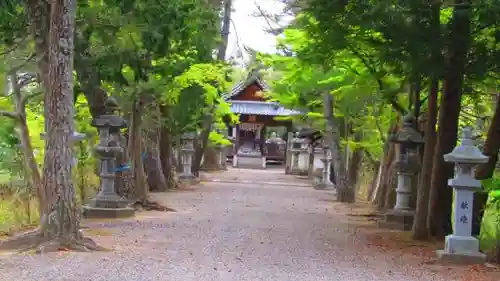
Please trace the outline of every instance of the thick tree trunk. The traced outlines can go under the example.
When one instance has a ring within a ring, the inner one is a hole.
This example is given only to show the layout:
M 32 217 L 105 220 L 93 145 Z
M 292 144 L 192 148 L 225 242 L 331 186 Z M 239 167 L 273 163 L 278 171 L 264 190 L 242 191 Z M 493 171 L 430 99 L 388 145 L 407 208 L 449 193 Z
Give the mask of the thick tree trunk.
M 168 128 L 162 127 L 160 137 L 160 157 L 162 169 L 167 182 L 167 189 L 175 189 L 179 187 L 179 183 L 177 179 L 175 160 L 172 144 L 172 138 Z
M 89 32 L 88 28 L 83 27 L 81 28 L 77 27 L 76 30 L 77 34 L 75 36 L 75 53 L 74 66 L 82 91 L 86 98 L 89 106 L 90 113 L 94 119 L 95 118 L 101 115 L 105 114 L 105 105 L 107 97 L 106 91 L 101 86 L 101 80 L 99 76 L 99 69 L 96 69 L 89 48 L 90 50 L 92 32 Z
M 384 155 L 381 162 L 377 162 L 374 168 L 374 173 L 373 178 L 367 193 L 367 200 L 370 201 L 374 201 L 374 195 L 380 187 L 382 177 L 383 167 L 382 163 L 384 163 L 385 156 Z
M 195 152 L 193 157 L 192 168 L 192 172 L 198 176 L 204 152 L 207 147 L 209 135 L 212 128 L 214 110 L 215 109 L 211 108 L 208 113 L 205 117 L 202 123 L 202 129 L 197 142 L 195 142 Z M 222 23 L 221 35 L 222 39 L 218 47 L 217 60 L 220 61 L 224 61 L 226 56 L 227 47 L 229 39 L 229 35 L 231 22 L 232 0 L 224 0 L 223 16 Z
M 219 166 L 217 162 L 218 157 L 217 154 L 216 150 L 212 147 L 207 147 L 205 150 L 203 158 L 202 169 L 205 170 L 209 171 L 212 170 L 217 170 Z
M 385 195 L 389 186 L 390 176 L 391 178 L 390 168 L 394 160 L 395 156 L 396 148 L 395 144 L 390 143 L 388 151 L 384 159 L 383 166 L 381 185 L 375 197 L 375 202 L 378 210 L 383 210 L 385 203 Z
M 116 172 L 115 177 L 115 191 L 119 196 L 124 197 L 128 199 L 133 200 L 133 188 L 131 188 L 133 175 L 131 169 L 121 169 Z M 117 166 L 128 166 L 129 162 L 129 155 L 127 149 L 127 143 L 126 139 L 122 134 L 122 132 L 118 130 L 119 131 L 113 132 L 115 140 L 117 141 L 117 145 L 123 149 L 123 153 L 119 154 L 116 158 L 116 162 Z
M 361 147 L 356 147 L 352 153 L 347 172 L 349 177 L 349 183 L 351 188 L 356 192 L 358 183 L 360 170 L 364 154 L 364 149 Z M 357 132 L 354 137 L 354 141 L 359 143 L 362 139 L 361 134 Z
M 437 99 L 439 87 L 439 82 L 437 78 L 434 78 L 431 82 L 431 86 L 429 91 L 428 104 L 428 116 L 426 121 L 425 136 L 424 134 L 425 142 L 424 153 L 417 195 L 416 211 L 413 225 L 412 234 L 413 239 L 420 240 L 427 240 L 429 234 L 427 226 L 428 207 L 429 203 L 431 179 L 433 167 L 433 160 L 435 151 L 436 137 L 436 129 L 435 127 L 437 119 Z
M 332 155 L 332 165 L 334 169 L 337 186 L 337 200 L 341 202 L 355 202 L 355 197 L 354 191 L 349 184 L 349 178 L 346 172 L 344 159 L 340 150 L 340 134 L 338 126 L 335 121 L 333 113 L 333 97 L 328 91 L 323 94 L 324 102 L 324 115 L 326 119 L 326 136 L 328 145 Z
M 450 33 L 448 47 L 449 59 L 445 75 L 444 84 L 444 89 L 440 104 L 438 130 L 436 149 L 434 160 L 434 167 L 432 179 L 430 207 L 428 225 L 432 235 L 444 236 L 452 232 L 451 221 L 452 193 L 452 189 L 447 187 L 447 180 L 453 176 L 454 170 L 453 164 L 444 162 L 443 155 L 451 152 L 455 146 L 457 141 L 458 121 L 460 110 L 464 74 L 467 61 L 467 53 L 469 49 L 471 39 L 470 20 L 472 11 L 470 0 L 456 0 L 450 27 Z
M 133 177 L 133 197 L 139 202 L 146 205 L 148 198 L 148 189 L 146 175 L 144 171 L 144 166 L 142 158 L 142 149 L 143 145 L 142 140 L 142 132 L 141 128 L 142 124 L 142 119 L 141 117 L 143 104 L 139 101 L 134 101 L 134 103 L 131 117 L 131 121 L 129 125 L 129 136 L 128 149 L 129 157 L 132 163 Z
M 30 21 L 30 25 L 37 58 L 38 72 L 41 79 L 44 90 L 47 91 L 49 86 L 49 71 L 48 67 L 49 57 L 49 39 L 50 25 L 51 1 L 47 0 L 26 0 L 25 5 L 26 13 Z
M 487 179 L 492 177 L 495 169 L 496 164 L 498 160 L 498 153 L 500 149 L 500 97 L 497 97 L 496 103 L 496 107 L 495 112 L 488 130 L 486 140 L 483 147 L 483 153 L 490 158 L 487 163 L 479 165 L 476 171 L 476 179 Z
M 400 145 L 395 145 L 394 148 L 394 156 L 393 161 L 389 166 L 387 176 L 387 185 L 384 196 L 385 197 L 384 202 L 383 209 L 386 210 L 393 208 L 395 204 L 396 198 L 396 192 L 395 190 L 397 186 L 397 171 L 396 164 L 399 159 L 399 155 L 398 154 L 400 150 Z
M 151 118 L 149 126 L 145 128 L 146 134 L 146 153 L 144 163 L 147 176 L 147 180 L 149 187 L 149 191 L 154 191 L 163 192 L 167 190 L 167 182 L 163 173 L 160 155 L 160 130 L 161 126 L 160 119 L 160 114 L 158 106 L 152 103 Z
M 47 130 L 45 148 L 43 185 L 45 190 L 46 205 L 44 209 L 41 227 L 44 238 L 56 242 L 56 248 L 50 250 L 57 250 L 61 245 L 71 248 L 88 246 L 82 242 L 82 236 L 79 229 L 80 213 L 76 201 L 76 194 L 72 179 L 73 154 L 71 140 L 74 130 L 73 83 L 73 35 L 76 10 L 76 0 L 56 0 L 52 2 L 50 34 L 49 72 L 50 90 L 46 93 L 45 104 L 45 114 Z
M 395 145 L 386 138 L 384 145 L 384 150 L 383 148 L 384 154 L 383 160 L 381 163 L 381 169 L 380 173 L 381 173 L 380 179 L 375 189 L 375 194 L 373 202 L 379 210 L 383 209 L 385 202 L 385 195 L 387 188 L 387 180 L 389 176 L 389 169 L 395 155 Z M 386 135 L 389 136 L 397 131 L 398 127 L 399 116 L 390 127 Z M 382 136 L 383 132 L 379 128 L 379 132 Z

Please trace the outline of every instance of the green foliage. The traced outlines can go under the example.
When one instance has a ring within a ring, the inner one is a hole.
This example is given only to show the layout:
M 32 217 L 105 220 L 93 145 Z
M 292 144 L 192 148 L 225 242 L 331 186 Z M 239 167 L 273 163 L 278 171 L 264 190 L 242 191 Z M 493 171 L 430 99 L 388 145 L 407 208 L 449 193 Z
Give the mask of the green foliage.
M 273 77 L 271 98 L 291 108 L 298 108 L 308 112 L 306 123 L 320 130 L 324 129 L 323 110 L 323 94 L 328 91 L 334 96 L 335 104 L 334 116 L 344 123 L 349 123 L 355 131 L 363 131 L 363 141 L 354 143 L 349 133 L 344 132 L 344 145 L 349 144 L 352 148 L 362 147 L 368 150 L 371 154 L 380 156 L 382 152 L 381 138 L 388 128 L 392 115 L 390 108 L 378 93 L 377 81 L 368 68 L 359 58 L 345 51 L 336 54 L 320 64 L 320 57 L 314 57 L 309 51 L 314 48 L 315 41 L 302 28 L 294 27 L 285 30 L 284 37 L 280 39 L 281 47 L 296 55 L 292 56 L 278 55 L 269 55 L 261 56 L 261 60 L 273 69 Z M 397 81 L 392 82 L 386 78 L 387 83 L 394 85 Z

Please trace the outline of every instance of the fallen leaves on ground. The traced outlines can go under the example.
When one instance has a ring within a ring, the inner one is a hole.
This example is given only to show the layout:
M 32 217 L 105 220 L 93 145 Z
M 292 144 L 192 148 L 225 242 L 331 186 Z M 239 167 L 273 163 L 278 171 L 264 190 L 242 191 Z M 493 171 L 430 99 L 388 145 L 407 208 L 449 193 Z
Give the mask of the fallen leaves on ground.
M 499 268 L 494 268 L 483 265 L 473 265 L 467 267 L 466 270 L 463 270 L 460 281 L 496 281 L 500 280 L 500 270 L 497 269 Z
M 444 242 L 439 240 L 423 241 L 416 241 L 412 239 L 411 232 L 407 231 L 406 232 L 383 229 L 375 227 L 366 227 L 366 223 L 369 222 L 369 216 L 360 216 L 365 218 L 361 219 L 357 216 L 356 220 L 352 220 L 351 224 L 356 226 L 356 232 L 365 242 L 368 248 L 384 254 L 400 257 L 405 260 L 404 262 L 409 265 L 421 267 L 433 272 L 438 273 L 455 278 L 449 280 L 470 281 L 496 281 L 500 280 L 500 270 L 497 266 L 491 265 L 473 265 L 469 266 L 449 265 L 439 265 L 435 263 L 436 259 L 436 250 L 444 248 Z M 368 225 L 377 225 L 372 220 Z M 365 225 L 361 222 L 365 219 Z

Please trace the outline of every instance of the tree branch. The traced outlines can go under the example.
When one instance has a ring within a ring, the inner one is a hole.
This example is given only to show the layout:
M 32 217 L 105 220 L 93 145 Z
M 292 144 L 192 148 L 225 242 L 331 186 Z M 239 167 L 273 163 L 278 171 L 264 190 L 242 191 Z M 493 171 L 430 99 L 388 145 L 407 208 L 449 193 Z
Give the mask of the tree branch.
M 254 0 L 254 4 L 258 11 L 260 17 L 264 18 L 265 21 L 269 29 L 265 31 L 275 36 L 281 34 L 284 30 L 284 28 L 282 27 L 274 28 L 271 23 L 271 21 L 269 18 L 269 16 L 257 2 L 257 1 Z
M 375 159 L 371 153 L 366 149 L 364 149 L 364 152 L 367 157 L 367 158 L 375 168 L 378 164 L 380 164 L 380 162 L 376 160 Z
M 385 86 L 384 88 L 383 82 L 380 77 L 380 75 L 375 69 L 361 53 L 354 48 L 351 44 L 347 44 L 347 49 L 357 57 L 365 66 L 368 70 L 374 77 L 376 80 L 379 87 L 379 90 L 383 93 Z M 395 91 L 395 93 L 391 93 L 386 99 L 390 102 L 393 108 L 401 114 L 404 115 L 407 113 L 407 110 L 396 101 L 395 96 L 398 93 L 404 88 L 405 81 L 403 81 L 401 86 L 400 86 L 398 90 Z
M 19 114 L 15 112 L 4 111 L 0 111 L 0 116 L 2 116 L 10 118 L 15 120 L 19 120 L 20 118 Z
M 2 56 L 10 53 L 14 51 L 23 43 L 24 43 L 30 34 L 31 33 L 29 33 L 25 35 L 20 41 L 16 43 L 12 46 L 3 52 L 0 53 L 0 56 Z
M 38 91 L 22 96 L 22 97 L 20 101 L 20 106 L 24 108 L 26 105 L 29 99 L 31 99 L 44 93 L 42 92 L 44 91 Z
M 29 62 L 35 58 L 37 57 L 36 53 L 32 53 L 24 62 L 19 65 L 12 68 L 13 69 L 8 70 L 8 73 L 16 73 L 21 69 Z

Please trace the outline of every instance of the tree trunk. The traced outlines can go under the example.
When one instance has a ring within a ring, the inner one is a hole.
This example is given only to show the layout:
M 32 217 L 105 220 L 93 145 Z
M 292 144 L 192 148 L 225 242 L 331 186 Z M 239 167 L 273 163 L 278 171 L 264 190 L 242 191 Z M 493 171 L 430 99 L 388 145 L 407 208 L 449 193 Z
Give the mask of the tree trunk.
M 374 168 L 374 173 L 372 181 L 368 190 L 367 196 L 367 200 L 373 202 L 374 200 L 374 193 L 375 195 L 380 187 L 381 183 L 383 169 L 383 167 L 382 163 L 384 163 L 385 156 L 383 156 L 382 161 L 382 162 L 377 162 Z
M 161 164 L 160 151 L 159 144 L 160 146 L 160 130 L 161 126 L 160 121 L 160 114 L 159 109 L 157 105 L 153 103 L 151 106 L 153 107 L 151 111 L 151 121 L 149 125 L 146 129 L 146 153 L 144 163 L 147 176 L 147 181 L 149 186 L 149 190 L 152 191 L 165 192 L 167 189 L 167 182 L 163 173 L 163 169 Z
M 160 134 L 160 158 L 162 170 L 165 178 L 167 182 L 167 189 L 175 189 L 179 187 L 179 184 L 177 180 L 175 160 L 172 144 L 172 138 L 170 133 L 168 129 L 164 126 L 162 126 Z M 162 107 L 162 116 L 168 116 L 164 113 L 167 109 Z
M 349 178 L 346 172 L 345 165 L 340 148 L 340 134 L 338 126 L 335 121 L 333 113 L 333 97 L 328 90 L 323 94 L 324 102 L 324 115 L 326 119 L 326 136 L 328 145 L 332 155 L 332 167 L 333 165 L 337 186 L 337 200 L 340 202 L 355 202 L 355 194 L 349 184 Z
M 430 207 L 428 225 L 432 235 L 444 236 L 452 232 L 451 219 L 452 195 L 452 189 L 447 186 L 447 180 L 453 176 L 454 170 L 453 164 L 444 162 L 443 155 L 451 152 L 455 146 L 457 141 L 458 121 L 460 110 L 463 82 L 467 58 L 467 53 L 469 49 L 471 38 L 470 22 L 471 16 L 471 7 L 470 0 L 456 0 L 453 12 L 448 46 L 449 59 L 444 80 L 444 89 L 440 104 L 438 129 L 436 149 L 434 160 L 434 168 L 432 178 Z
M 214 117 L 213 115 L 215 110 L 211 108 L 208 113 L 203 120 L 202 125 L 202 129 L 197 141 L 195 143 L 195 152 L 193 157 L 192 168 L 192 172 L 198 176 L 204 152 L 207 147 L 209 135 L 211 130 Z M 229 39 L 229 35 L 231 22 L 232 0 L 224 0 L 223 17 L 222 22 L 221 35 L 222 39 L 218 48 L 217 61 L 224 61 L 226 56 L 227 47 Z
M 47 130 L 45 148 L 43 185 L 45 190 L 45 198 L 47 199 L 41 224 L 42 234 L 48 240 L 57 241 L 58 247 L 62 245 L 69 248 L 77 246 L 82 238 L 79 228 L 80 218 L 80 212 L 76 202 L 76 194 L 72 179 L 73 155 L 71 140 L 74 131 L 73 78 L 73 35 L 76 10 L 76 0 L 56 0 L 52 2 L 51 15 L 49 57 L 49 74 L 50 90 L 46 93 L 45 102 L 45 114 Z
M 92 56 L 90 54 L 91 40 L 92 32 L 89 32 L 88 27 L 83 27 L 81 28 L 77 27 L 76 30 L 77 34 L 75 36 L 75 53 L 74 66 L 81 88 L 81 90 L 86 97 L 90 113 L 94 119 L 101 115 L 105 114 L 107 95 L 106 91 L 101 86 L 101 80 L 99 76 L 99 70 L 95 67 Z
M 437 99 L 439 87 L 439 82 L 437 78 L 433 78 L 431 82 L 431 86 L 429 90 L 428 105 L 428 117 L 426 122 L 425 135 L 424 134 L 425 141 L 424 154 L 422 164 L 422 168 L 419 181 L 419 185 L 417 195 L 416 211 L 413 224 L 412 235 L 413 239 L 420 240 L 427 240 L 429 234 L 427 226 L 428 207 L 429 203 L 431 179 L 433 168 L 433 160 L 435 151 L 436 137 L 436 129 L 435 127 L 437 119 Z
M 353 190 L 353 192 L 356 192 L 358 183 L 360 170 L 364 154 L 364 149 L 361 147 L 356 147 L 352 153 L 351 159 L 350 159 L 349 163 L 349 167 L 347 171 L 349 178 L 349 182 L 350 186 Z M 357 143 L 361 141 L 362 139 L 360 132 L 356 132 L 354 137 L 354 141 Z
M 498 152 L 500 149 L 500 97 L 497 97 L 496 103 L 496 107 L 495 112 L 490 125 L 488 129 L 486 140 L 483 147 L 483 153 L 490 158 L 487 163 L 479 165 L 477 168 L 475 176 L 479 180 L 491 178 L 493 175 L 498 158 Z
M 384 208 L 385 204 L 385 195 L 387 192 L 388 187 L 390 178 L 391 177 L 390 168 L 392 164 L 395 157 L 395 151 L 396 149 L 395 144 L 390 143 L 388 151 L 383 162 L 381 185 L 375 197 L 375 202 L 377 206 L 377 209 L 381 210 Z
M 142 119 L 141 117 L 143 104 L 139 101 L 135 100 L 134 103 L 132 112 L 131 117 L 131 121 L 129 125 L 129 136 L 128 149 L 129 157 L 132 163 L 133 177 L 133 197 L 139 202 L 146 205 L 148 198 L 148 189 L 146 175 L 144 171 L 144 166 L 142 158 L 142 132 L 141 128 L 142 124 Z
M 44 189 L 43 191 L 42 181 L 38 165 L 34 153 L 26 118 L 26 104 L 28 96 L 23 97 L 20 84 L 19 84 L 17 72 L 10 75 L 10 81 L 13 91 L 13 96 L 16 112 L 15 114 L 17 118 L 16 120 L 19 130 L 19 137 L 24 160 L 23 163 L 25 170 L 29 175 L 31 180 L 31 186 L 35 188 L 38 197 L 39 203 L 40 219 L 42 214 L 41 210 L 44 208 L 45 204 Z
M 398 144 L 394 146 L 394 156 L 393 160 L 389 165 L 388 171 L 387 174 L 387 185 L 384 196 L 385 197 L 384 202 L 383 209 L 386 210 L 393 208 L 395 204 L 396 195 L 396 191 L 395 190 L 397 186 L 397 173 L 396 164 L 399 159 L 400 156 L 398 154 L 400 150 L 400 145 Z
M 44 90 L 48 92 L 49 84 L 49 44 L 50 20 L 51 6 L 49 0 L 26 0 L 25 2 L 26 15 L 27 13 L 30 23 L 31 31 L 37 57 L 38 73 L 41 79 Z
M 202 168 L 205 170 L 210 171 L 217 170 L 219 166 L 217 159 L 218 159 L 217 151 L 212 147 L 207 147 L 205 150 L 203 158 Z
M 128 199 L 132 200 L 134 199 L 133 188 L 131 187 L 132 183 L 133 174 L 131 169 L 119 169 L 115 174 L 115 191 L 120 197 L 124 197 Z M 121 167 L 128 166 L 129 162 L 129 155 L 127 149 L 127 141 L 120 130 L 113 132 L 113 133 L 118 145 L 123 149 L 123 153 L 120 153 L 116 158 L 116 165 Z

